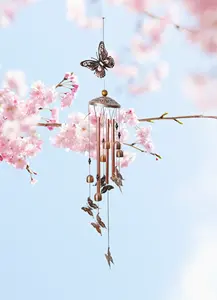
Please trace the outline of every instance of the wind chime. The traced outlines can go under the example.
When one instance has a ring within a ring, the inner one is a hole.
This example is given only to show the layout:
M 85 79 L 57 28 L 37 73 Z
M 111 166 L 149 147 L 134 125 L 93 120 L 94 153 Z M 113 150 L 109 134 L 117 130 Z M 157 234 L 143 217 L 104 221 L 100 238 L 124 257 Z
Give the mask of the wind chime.
M 120 104 L 112 98 L 108 97 L 108 93 L 105 89 L 105 79 L 104 82 L 104 88 L 102 91 L 102 96 L 91 100 L 88 105 L 89 139 L 89 157 L 88 161 L 89 167 L 89 174 L 86 179 L 86 181 L 89 185 L 89 195 L 87 199 L 87 206 L 81 208 L 96 220 L 91 224 L 101 236 L 102 234 L 102 230 L 107 230 L 108 240 L 108 248 L 105 256 L 110 267 L 112 262 L 114 264 L 110 249 L 110 234 L 109 223 L 110 207 L 109 203 L 110 199 L 110 192 L 114 187 L 111 182 L 115 184 L 122 192 L 123 178 L 120 172 L 120 160 L 123 156 L 123 152 L 121 149 L 121 144 L 120 140 L 121 136 L 120 129 Z M 85 67 L 93 71 L 98 78 L 104 78 L 106 75 L 106 69 L 114 67 L 115 63 L 113 58 L 109 56 L 104 43 L 104 17 L 103 19 L 103 41 L 99 42 L 97 58 L 95 59 L 87 60 L 80 62 L 81 66 Z M 93 111 L 96 118 L 96 141 L 95 145 L 96 155 L 96 172 L 95 177 L 91 172 L 92 161 L 90 147 L 90 116 Z M 107 227 L 100 216 L 100 203 L 103 199 L 106 195 L 107 205 Z M 92 199 L 91 191 L 93 185 L 96 189 Z

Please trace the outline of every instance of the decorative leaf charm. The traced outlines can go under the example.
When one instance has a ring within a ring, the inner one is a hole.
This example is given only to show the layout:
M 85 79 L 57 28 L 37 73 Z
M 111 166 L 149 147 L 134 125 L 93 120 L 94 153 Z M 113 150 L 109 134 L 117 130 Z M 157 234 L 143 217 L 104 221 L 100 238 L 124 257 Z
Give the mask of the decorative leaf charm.
M 100 180 L 100 183 L 101 187 L 105 186 L 107 184 L 105 182 L 106 178 L 104 174 Z M 98 184 L 96 183 L 93 185 L 95 186 Z
M 111 255 L 110 248 L 108 248 L 107 254 L 105 254 L 106 259 L 110 268 L 111 268 L 111 263 L 114 264 L 114 263 L 113 259 Z
M 123 186 L 122 182 L 123 181 L 114 174 L 113 175 L 111 178 L 111 179 L 119 188 L 122 193 L 121 185 L 122 186 Z
M 110 191 L 110 190 L 115 188 L 111 185 L 104 185 L 106 186 L 102 187 L 101 192 L 102 194 L 108 192 L 106 191 Z
M 96 230 L 101 236 L 102 234 L 101 229 L 99 224 L 95 223 L 91 223 L 91 224 Z
M 121 174 L 117 167 L 116 168 L 116 174 L 117 178 L 122 179 L 120 180 L 124 180 L 124 179 Z
M 89 207 L 82 207 L 81 209 L 86 212 L 91 216 L 93 217 L 93 213 L 91 208 Z
M 94 209 L 98 209 L 99 207 L 93 202 L 94 201 L 89 198 L 91 197 L 88 197 L 87 201 L 90 207 Z
M 104 223 L 99 215 L 100 214 L 97 214 L 96 219 L 98 223 L 102 228 L 106 228 L 105 224 Z

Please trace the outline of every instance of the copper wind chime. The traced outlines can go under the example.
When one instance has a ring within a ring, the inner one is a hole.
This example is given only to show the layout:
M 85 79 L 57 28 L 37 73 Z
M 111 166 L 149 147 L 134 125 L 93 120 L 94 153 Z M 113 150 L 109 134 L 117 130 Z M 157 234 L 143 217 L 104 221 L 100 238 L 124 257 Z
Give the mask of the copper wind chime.
M 120 121 L 120 104 L 113 99 L 108 97 L 108 93 L 105 89 L 105 78 L 104 81 L 104 88 L 102 91 L 102 96 L 91 100 L 88 105 L 89 139 L 89 157 L 88 161 L 89 167 L 89 174 L 86 179 L 86 181 L 89 185 L 89 195 L 87 199 L 87 206 L 81 208 L 95 219 L 91 224 L 101 236 L 103 230 L 107 230 L 108 240 L 108 247 L 107 252 L 105 255 L 109 266 L 111 267 L 111 263 L 114 264 L 110 249 L 110 237 L 109 220 L 110 210 L 109 206 L 110 196 L 110 191 L 114 188 L 113 183 L 122 191 L 121 189 L 123 185 L 123 178 L 120 171 L 120 160 L 123 156 L 120 139 L 121 137 L 119 119 Z M 103 41 L 99 42 L 97 58 L 95 59 L 82 61 L 81 66 L 88 68 L 99 78 L 104 78 L 106 75 L 106 69 L 114 67 L 115 63 L 113 58 L 109 56 L 104 43 L 104 17 L 103 19 Z M 96 141 L 95 145 L 96 157 L 96 175 L 91 174 L 91 167 L 92 163 L 90 145 L 90 116 L 93 111 L 96 118 Z M 107 201 L 107 226 L 103 221 L 100 215 L 100 205 L 105 196 Z M 96 189 L 93 198 L 91 191 L 93 185 Z

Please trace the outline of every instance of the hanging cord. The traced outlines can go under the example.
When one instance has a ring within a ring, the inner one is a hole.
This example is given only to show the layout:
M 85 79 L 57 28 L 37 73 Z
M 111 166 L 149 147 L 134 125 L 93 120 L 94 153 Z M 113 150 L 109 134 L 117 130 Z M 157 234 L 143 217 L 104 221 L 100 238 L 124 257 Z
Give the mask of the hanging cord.
M 102 35 L 103 41 L 104 43 L 105 31 L 105 17 L 102 17 Z
M 108 249 L 110 249 L 110 199 L 109 195 L 110 193 L 108 190 L 107 195 L 107 231 L 108 245 Z
M 121 127 L 120 116 L 120 109 L 118 109 L 118 119 L 119 133 L 121 131 Z M 119 172 L 121 168 L 121 159 L 120 157 L 118 162 Z M 122 138 L 120 136 L 119 141 L 121 143 L 120 139 Z
M 105 41 L 105 17 L 102 17 L 102 37 L 104 43 Z M 104 85 L 104 91 L 105 89 L 106 84 L 105 81 L 105 76 L 104 79 L 104 83 L 103 81 Z
M 88 150 L 89 152 L 89 157 L 88 161 L 89 165 L 89 176 L 91 173 L 91 165 L 90 150 L 90 108 L 88 104 L 88 132 L 89 142 L 89 146 L 88 144 L 89 148 Z M 89 184 L 89 196 L 91 199 L 91 188 L 92 184 Z

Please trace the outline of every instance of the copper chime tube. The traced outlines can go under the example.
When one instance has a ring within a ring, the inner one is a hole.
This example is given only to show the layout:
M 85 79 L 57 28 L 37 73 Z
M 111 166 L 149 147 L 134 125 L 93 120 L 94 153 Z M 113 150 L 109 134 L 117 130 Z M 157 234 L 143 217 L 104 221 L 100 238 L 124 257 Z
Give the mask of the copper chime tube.
M 100 117 L 97 117 L 97 126 L 96 130 L 97 138 L 97 193 L 100 193 L 100 187 L 101 189 L 100 182 L 101 177 L 100 170 L 100 148 L 101 144 L 100 135 Z
M 106 150 L 106 184 L 110 183 L 109 182 L 109 149 L 107 145 Z M 106 142 L 108 145 L 110 141 L 109 140 L 110 136 L 109 138 L 110 121 L 111 120 L 107 119 L 106 126 Z
M 112 123 L 112 176 L 114 176 L 115 172 L 115 121 L 113 118 Z

